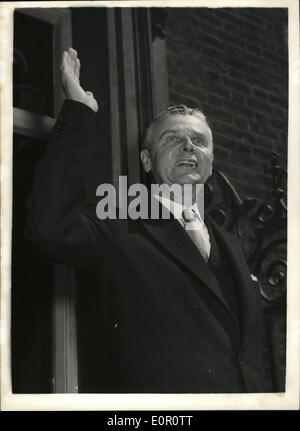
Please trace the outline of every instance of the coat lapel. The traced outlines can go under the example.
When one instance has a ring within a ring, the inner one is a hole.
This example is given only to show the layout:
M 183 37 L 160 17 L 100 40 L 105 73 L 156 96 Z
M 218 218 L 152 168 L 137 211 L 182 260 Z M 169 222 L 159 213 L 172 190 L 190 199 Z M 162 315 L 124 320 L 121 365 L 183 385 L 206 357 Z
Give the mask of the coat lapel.
M 238 298 L 240 314 L 240 319 L 242 339 L 242 344 L 245 344 L 248 336 L 249 336 L 252 324 L 255 320 L 255 316 L 257 312 L 257 305 L 256 294 L 254 290 L 251 278 L 244 254 L 239 239 L 219 228 L 219 226 L 208 217 L 209 222 L 219 243 L 228 259 L 228 262 L 231 268 L 232 275 L 235 281 L 236 287 L 236 291 Z
M 230 314 L 233 319 L 235 319 L 216 281 L 209 270 L 204 260 L 188 235 L 176 219 L 171 214 L 171 218 L 167 220 L 153 220 L 149 219 L 145 220 L 141 220 L 142 225 L 152 237 L 157 242 L 174 258 L 181 264 L 185 266 L 191 273 L 207 286 L 207 287 L 226 309 Z

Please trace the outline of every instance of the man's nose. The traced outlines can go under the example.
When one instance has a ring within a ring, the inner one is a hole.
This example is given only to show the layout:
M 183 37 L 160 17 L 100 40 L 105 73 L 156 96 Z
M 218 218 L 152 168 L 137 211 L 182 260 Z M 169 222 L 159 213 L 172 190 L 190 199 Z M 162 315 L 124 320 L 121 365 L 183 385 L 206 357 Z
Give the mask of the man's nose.
M 188 136 L 184 138 L 183 141 L 181 148 L 182 151 L 194 151 L 194 149 L 193 144 L 191 140 Z

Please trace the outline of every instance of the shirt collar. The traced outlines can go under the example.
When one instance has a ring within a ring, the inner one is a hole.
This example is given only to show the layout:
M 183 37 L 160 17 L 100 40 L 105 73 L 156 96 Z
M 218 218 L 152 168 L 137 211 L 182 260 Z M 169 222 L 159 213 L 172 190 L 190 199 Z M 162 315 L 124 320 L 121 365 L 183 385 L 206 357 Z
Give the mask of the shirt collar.
M 181 220 L 182 220 L 182 213 L 184 209 L 188 208 L 184 206 L 177 202 L 173 201 L 171 201 L 168 197 L 164 196 L 159 196 L 154 194 L 153 196 L 160 201 L 163 206 L 169 211 L 171 212 L 176 219 Z M 194 210 L 197 216 L 201 222 L 203 222 L 196 201 L 190 208 Z

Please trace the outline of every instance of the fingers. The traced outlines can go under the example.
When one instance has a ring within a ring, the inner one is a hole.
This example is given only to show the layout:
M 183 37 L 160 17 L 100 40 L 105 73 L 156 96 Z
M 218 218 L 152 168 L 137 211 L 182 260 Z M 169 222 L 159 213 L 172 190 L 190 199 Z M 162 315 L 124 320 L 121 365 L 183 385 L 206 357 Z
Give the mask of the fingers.
M 80 68 L 81 66 L 80 61 L 77 57 L 76 59 L 75 66 L 74 70 L 76 78 L 78 78 L 79 80 L 80 74 Z
M 73 100 L 80 102 L 87 105 L 96 112 L 97 112 L 99 108 L 96 99 L 91 91 L 86 91 L 81 87 L 79 78 L 81 65 L 78 56 L 77 52 L 74 48 L 70 48 L 63 53 L 61 67 L 61 78 L 62 84 L 66 97 Z
M 67 75 L 71 77 L 72 77 L 79 82 L 80 78 L 80 67 L 81 67 L 79 58 L 76 50 L 72 48 L 70 48 L 62 54 L 62 61 L 60 67 L 60 69 L 63 75 Z
M 62 59 L 60 67 L 61 70 L 65 69 L 68 63 L 68 55 L 66 51 L 65 50 L 62 56 Z
M 69 66 L 75 69 L 75 66 L 79 71 L 80 67 L 80 61 L 78 57 L 77 51 L 72 48 L 70 48 L 66 51 L 64 51 L 62 58 L 62 65 Z
M 67 52 L 68 52 L 69 55 L 71 59 L 73 59 L 75 62 L 77 58 L 77 51 L 71 47 L 70 47 Z
M 67 63 L 71 69 L 73 69 L 75 72 L 75 68 L 77 57 L 77 50 L 76 52 L 73 48 L 69 48 L 67 52 L 65 53 L 67 54 L 66 57 Z

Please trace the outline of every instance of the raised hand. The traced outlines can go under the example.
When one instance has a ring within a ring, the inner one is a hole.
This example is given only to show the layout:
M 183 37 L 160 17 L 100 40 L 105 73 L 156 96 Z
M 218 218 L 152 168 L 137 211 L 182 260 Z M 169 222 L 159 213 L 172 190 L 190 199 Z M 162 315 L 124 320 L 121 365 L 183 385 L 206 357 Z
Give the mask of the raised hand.
M 67 49 L 69 50 L 63 53 L 61 67 L 60 65 L 61 73 L 61 80 L 64 91 L 67 98 L 83 103 L 90 107 L 94 112 L 98 112 L 98 104 L 91 91 L 86 91 L 81 87 L 80 82 L 80 61 L 77 55 L 77 51 L 72 48 Z

